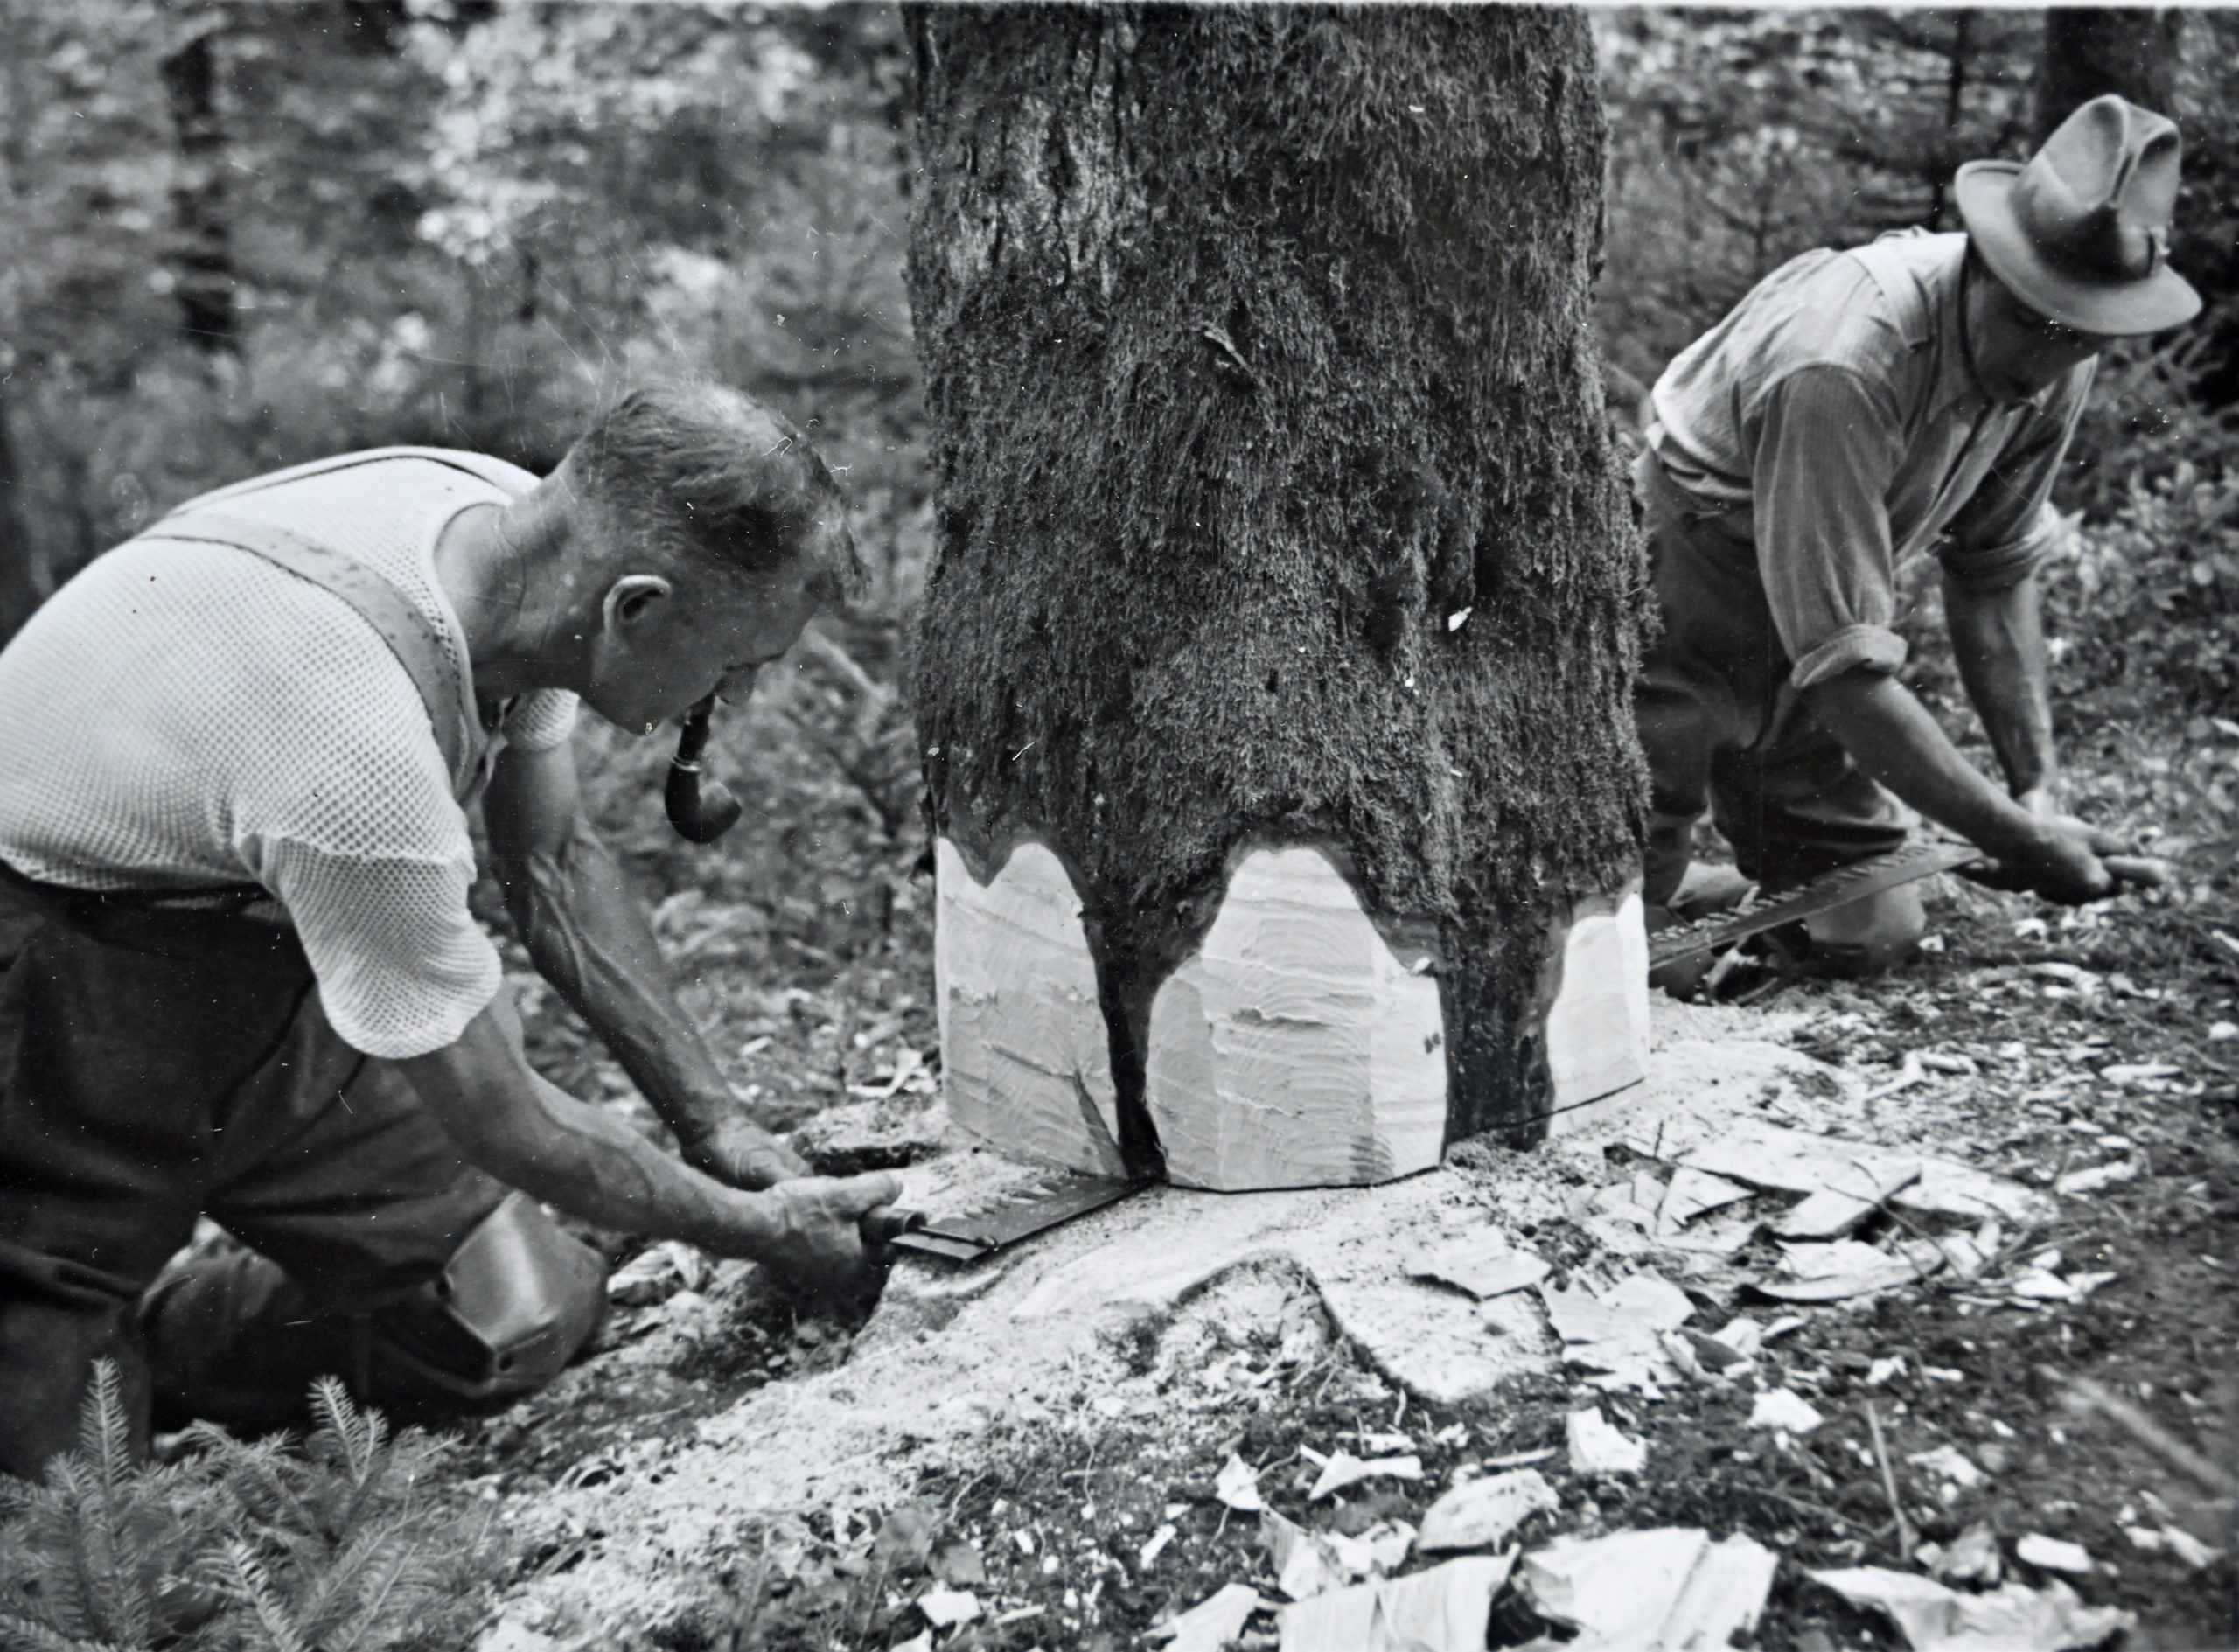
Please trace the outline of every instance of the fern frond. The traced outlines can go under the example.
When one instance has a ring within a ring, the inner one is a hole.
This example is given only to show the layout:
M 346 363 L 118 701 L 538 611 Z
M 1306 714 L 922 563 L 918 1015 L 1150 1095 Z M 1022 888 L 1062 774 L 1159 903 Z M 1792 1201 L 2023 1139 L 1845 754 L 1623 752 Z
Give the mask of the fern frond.
M 262 1640 L 250 1642 L 262 1652 L 313 1652 L 259 1557 L 246 1543 L 235 1538 L 225 1544 L 222 1564 L 233 1593 L 250 1607 L 256 1628 L 262 1632 Z

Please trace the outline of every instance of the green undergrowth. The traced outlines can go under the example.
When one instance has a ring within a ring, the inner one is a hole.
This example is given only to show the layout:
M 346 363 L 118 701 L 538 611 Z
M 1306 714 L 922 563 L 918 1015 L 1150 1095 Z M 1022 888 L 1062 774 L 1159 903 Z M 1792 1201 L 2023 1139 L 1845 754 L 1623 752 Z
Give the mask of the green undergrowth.
M 506 1556 L 485 1521 L 449 1511 L 432 1494 L 435 1469 L 450 1446 L 416 1428 L 393 1434 L 380 1414 L 355 1407 L 338 1382 L 323 1377 L 312 1388 L 315 1431 L 300 1444 L 284 1436 L 245 1443 L 202 1423 L 183 1436 L 170 1462 L 135 1461 L 117 1367 L 102 1361 L 85 1405 L 80 1448 L 51 1460 L 40 1485 L 0 1477 L 0 1652 L 409 1652 L 463 1645 L 487 1605 L 484 1589 L 503 1572 Z

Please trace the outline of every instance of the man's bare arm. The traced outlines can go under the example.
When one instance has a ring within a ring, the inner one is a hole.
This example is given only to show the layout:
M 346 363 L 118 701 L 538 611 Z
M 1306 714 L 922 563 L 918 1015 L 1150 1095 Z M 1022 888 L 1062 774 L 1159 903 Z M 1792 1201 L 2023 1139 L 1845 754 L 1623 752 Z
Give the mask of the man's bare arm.
M 2022 875 L 2029 886 L 2047 898 L 2075 905 L 2113 893 L 2117 881 L 2099 857 L 2122 851 L 2119 842 L 2067 817 L 2041 815 L 2001 791 L 1963 756 L 1911 692 L 1890 675 L 1854 668 L 1804 690 L 1807 707 L 1866 772 L 1925 815 L 1951 828 Z
M 2056 785 L 2058 770 L 2038 585 L 2033 575 L 2002 590 L 1976 592 L 1947 575 L 1943 582 L 1943 609 L 1960 675 L 2008 781 L 2010 792 L 2036 813 L 2048 811 Z
M 712 1252 L 760 1259 L 812 1287 L 841 1287 L 866 1265 L 858 1224 L 862 1215 L 900 1196 L 900 1178 L 884 1173 L 840 1180 L 808 1179 L 757 1194 L 729 1188 L 664 1153 L 615 1115 L 577 1100 L 541 1077 L 527 1065 L 510 998 L 502 991 L 450 1047 L 395 1063 L 464 1156 L 495 1177 L 582 1219 L 625 1231 L 687 1241 Z
M 572 753 L 565 745 L 546 751 L 508 750 L 502 755 L 484 805 L 496 868 L 514 920 L 540 972 L 585 1019 L 677 1136 L 686 1157 L 701 1168 L 736 1186 L 757 1188 L 809 1173 L 807 1165 L 782 1143 L 746 1119 L 700 1033 L 675 998 L 645 913 L 624 884 L 620 868 L 585 821 Z

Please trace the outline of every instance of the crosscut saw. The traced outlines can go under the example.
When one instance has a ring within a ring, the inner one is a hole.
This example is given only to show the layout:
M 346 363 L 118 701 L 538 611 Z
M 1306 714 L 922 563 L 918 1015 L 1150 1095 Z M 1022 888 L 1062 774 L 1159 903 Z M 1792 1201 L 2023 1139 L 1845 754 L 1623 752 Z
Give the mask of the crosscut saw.
M 1150 1184 L 1147 1181 L 1076 1173 L 1060 1173 L 967 1216 L 931 1217 L 922 1212 L 897 1209 L 878 1213 L 875 1220 L 867 1218 L 866 1237 L 900 1249 L 961 1262 L 973 1262 L 1017 1242 L 1113 1203 Z
M 1683 973 L 1688 967 L 1705 965 L 1743 939 L 1927 876 L 1984 861 L 1982 851 L 1969 845 L 1924 841 L 1829 872 L 1779 897 L 1657 932 L 1649 938 L 1651 973 Z

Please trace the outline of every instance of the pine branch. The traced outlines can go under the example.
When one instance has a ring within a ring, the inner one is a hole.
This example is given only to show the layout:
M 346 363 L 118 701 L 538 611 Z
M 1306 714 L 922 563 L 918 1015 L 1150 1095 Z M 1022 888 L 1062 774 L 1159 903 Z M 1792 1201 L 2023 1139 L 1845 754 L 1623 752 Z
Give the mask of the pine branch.
M 313 1385 L 312 1408 L 323 1425 L 314 1433 L 307 1449 L 313 1460 L 333 1462 L 339 1470 L 348 1491 L 338 1509 L 331 1509 L 325 1535 L 335 1544 L 345 1544 L 380 1502 L 394 1453 L 388 1450 L 387 1422 L 377 1412 L 357 1408 L 340 1381 L 330 1377 L 319 1378 Z
M 250 1547 L 238 1538 L 227 1541 L 223 1551 L 225 1570 L 237 1596 L 248 1603 L 255 1614 L 256 1627 L 263 1632 L 262 1646 L 274 1652 L 313 1652 L 310 1643 L 303 1637 L 286 1603 L 274 1586 L 266 1567 Z
M 498 1569 L 492 1545 L 457 1517 L 426 1518 L 415 1491 L 450 1445 L 414 1427 L 392 1436 L 386 1420 L 329 1385 L 313 1398 L 322 1425 L 302 1453 L 278 1441 L 238 1442 L 217 1428 L 197 1426 L 185 1462 L 157 1467 L 133 1463 L 118 1380 L 97 1377 L 84 1421 L 84 1449 L 52 1459 L 42 1486 L 0 1488 L 0 1652 L 150 1652 L 155 1647 L 221 1647 L 227 1652 L 369 1652 L 429 1641 Z
M 76 1504 L 81 1541 L 76 1550 L 87 1626 L 136 1648 L 149 1646 L 153 1637 L 153 1613 L 143 1568 L 132 1562 L 147 1558 L 147 1537 L 142 1467 L 134 1461 L 121 1369 L 113 1359 L 94 1362 L 92 1383 L 81 1409 L 81 1439 L 92 1468 L 88 1488 L 93 1495 Z
M 41 1622 L 12 1613 L 0 1612 L 0 1652 L 131 1652 L 131 1649 L 123 1648 L 109 1642 L 87 1639 L 63 1634 Z
M 331 1623 L 308 1611 L 305 1618 L 317 1636 L 323 1652 L 356 1652 L 387 1643 L 398 1619 L 413 1603 L 436 1593 L 437 1569 L 434 1562 L 439 1532 L 431 1542 L 401 1518 L 361 1538 L 345 1564 L 338 1564 L 331 1583 L 347 1582 L 346 1598 L 331 1603 L 343 1607 Z

